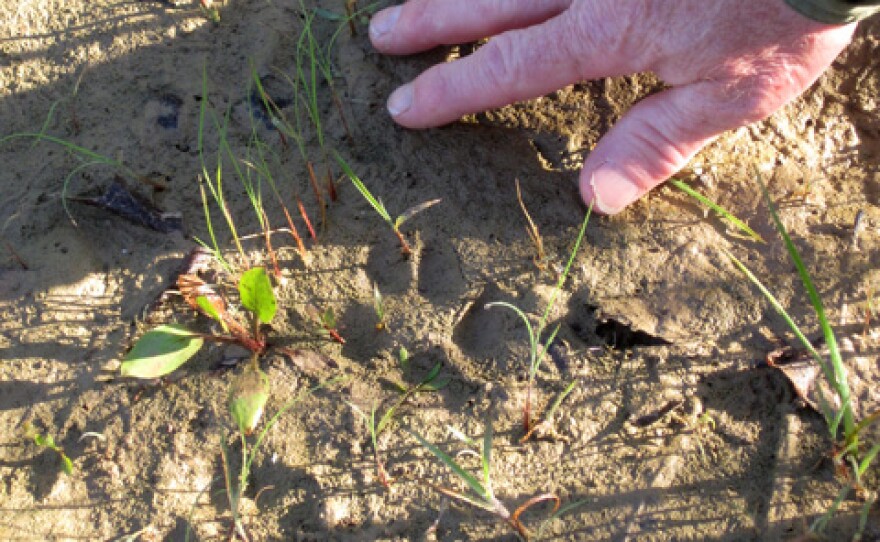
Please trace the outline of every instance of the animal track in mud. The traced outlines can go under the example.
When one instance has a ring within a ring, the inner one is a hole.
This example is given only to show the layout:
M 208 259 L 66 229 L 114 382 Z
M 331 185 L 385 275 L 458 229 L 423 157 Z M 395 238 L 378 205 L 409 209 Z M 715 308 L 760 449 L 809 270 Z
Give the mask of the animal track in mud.
M 142 138 L 145 145 L 151 146 L 158 142 L 168 146 L 173 146 L 182 152 L 186 152 L 190 149 L 186 141 L 186 135 L 181 127 L 181 118 L 185 113 L 186 104 L 182 98 L 171 92 L 157 95 L 147 99 L 143 106 L 144 118 Z
M 467 284 L 461 272 L 459 260 L 454 248 L 444 244 L 428 244 L 422 250 L 418 268 L 418 292 L 431 300 L 439 301 L 460 299 L 467 289 Z

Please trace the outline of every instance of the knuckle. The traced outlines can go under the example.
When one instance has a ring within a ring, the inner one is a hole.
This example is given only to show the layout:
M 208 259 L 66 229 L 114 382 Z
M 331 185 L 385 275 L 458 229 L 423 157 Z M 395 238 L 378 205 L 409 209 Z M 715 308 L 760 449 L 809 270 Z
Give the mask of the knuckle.
M 513 41 L 505 33 L 489 40 L 479 51 L 482 57 L 481 67 L 482 75 L 487 86 L 494 92 L 507 93 L 517 85 L 523 75 L 521 59 L 517 58 Z

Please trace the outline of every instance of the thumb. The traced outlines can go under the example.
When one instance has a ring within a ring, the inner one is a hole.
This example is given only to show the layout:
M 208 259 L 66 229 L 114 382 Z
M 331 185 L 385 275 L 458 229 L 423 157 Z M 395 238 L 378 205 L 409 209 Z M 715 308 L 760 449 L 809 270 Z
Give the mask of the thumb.
M 684 167 L 695 154 L 724 131 L 763 118 L 768 111 L 731 111 L 730 102 L 719 106 L 712 97 L 718 90 L 703 82 L 673 88 L 647 98 L 637 104 L 602 138 L 586 160 L 580 175 L 580 191 L 584 201 L 602 214 L 616 214 Z

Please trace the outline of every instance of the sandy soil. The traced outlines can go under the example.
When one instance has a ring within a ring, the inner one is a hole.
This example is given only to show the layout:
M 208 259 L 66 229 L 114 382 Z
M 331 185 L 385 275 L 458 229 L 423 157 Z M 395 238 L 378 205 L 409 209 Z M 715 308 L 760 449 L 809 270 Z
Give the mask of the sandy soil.
M 648 76 L 591 82 L 435 130 L 408 132 L 392 124 L 382 105 L 390 90 L 434 62 L 469 51 L 455 48 L 402 59 L 375 54 L 361 25 L 356 36 L 342 31 L 332 55 L 335 83 L 353 137 L 350 141 L 325 87 L 321 104 L 326 139 L 394 213 L 435 197 L 443 200 L 402 228 L 415 248 L 412 258 L 402 257 L 392 233 L 346 180 L 305 265 L 287 236 L 275 235 L 284 281 L 278 289 L 281 310 L 269 333 L 273 344 L 301 352 L 292 358 L 270 349 L 260 362 L 273 383 L 269 414 L 313 383 L 339 374 L 351 377 L 346 384 L 317 393 L 280 419 L 257 456 L 242 513 L 252 540 L 513 540 L 510 528 L 482 512 L 446 502 L 427 482 L 454 486 L 459 482 L 403 429 L 408 427 L 450 451 L 461 449 L 447 425 L 478 438 L 488 414 L 495 432 L 493 471 L 497 496 L 510 507 L 548 490 L 579 506 L 547 525 L 546 538 L 560 540 L 773 540 L 794 538 L 829 507 L 840 486 L 828 457 L 831 444 L 820 416 L 801 403 L 782 374 L 761 364 L 769 353 L 794 341 L 783 323 L 717 248 L 726 247 L 750 265 L 814 337 L 817 325 L 753 180 L 756 167 L 765 177 L 784 221 L 804 256 L 841 337 L 860 414 L 878 409 L 880 327 L 864 321 L 868 293 L 880 291 L 880 124 L 878 120 L 880 19 L 862 25 L 857 40 L 812 90 L 768 121 L 727 134 L 693 160 L 683 178 L 751 224 L 769 243 L 749 242 L 670 186 L 614 218 L 594 218 L 550 321 L 561 326 L 552 357 L 537 376 L 537 401 L 544 406 L 572 380 L 578 383 L 557 418 L 558 437 L 519 444 L 528 345 L 525 327 L 512 313 L 482 308 L 489 301 L 508 301 L 537 317 L 546 306 L 584 214 L 574 183 L 580 158 L 632 103 L 660 86 Z M 72 223 L 61 202 L 66 177 L 70 197 L 90 197 L 108 188 L 117 172 L 102 165 L 77 170 L 83 160 L 48 142 L 16 141 L 0 146 L 0 360 L 0 539 L 24 540 L 220 540 L 229 534 L 230 514 L 222 482 L 221 437 L 235 434 L 225 407 L 226 391 L 239 369 L 216 370 L 241 353 L 227 346 L 209 346 L 164 385 L 147 386 L 117 377 L 119 360 L 149 323 L 174 321 L 207 328 L 185 305 L 172 300 L 157 311 L 143 311 L 173 280 L 183 258 L 207 234 L 199 193 L 198 116 L 205 65 L 212 108 L 232 111 L 229 132 L 233 153 L 244 157 L 252 128 L 279 156 L 273 173 L 290 208 L 299 195 L 314 218 L 318 215 L 303 161 L 269 124 L 249 117 L 251 64 L 280 104 L 295 98 L 280 73 L 291 73 L 303 19 L 295 1 L 241 0 L 222 7 L 220 23 L 208 22 L 195 3 L 47 1 L 0 2 L 0 124 L 3 134 L 39 131 L 52 110 L 45 132 L 123 162 L 135 173 L 168 179 L 165 191 L 130 182 L 129 188 L 183 219 L 183 232 L 158 233 L 71 198 Z M 396 397 L 383 380 L 414 383 L 439 361 L 449 386 L 413 399 L 380 442 L 394 484 L 388 492 L 377 481 L 368 433 L 345 400 L 364 407 Z M 228 167 L 229 208 L 243 235 L 260 231 L 254 212 Z M 549 266 L 539 271 L 515 194 L 514 179 L 544 239 Z M 53 436 L 75 463 L 74 475 L 59 474 L 58 454 L 37 447 L 24 435 L 27 424 Z M 855 531 L 861 502 L 846 500 L 828 530 L 829 540 L 845 540 Z M 333 308 L 346 345 L 322 337 L 308 311 Z M 325 43 L 338 25 L 326 13 L 343 11 L 338 2 L 324 1 L 313 30 Z M 387 304 L 387 330 L 376 331 L 372 285 L 377 284 Z M 283 224 L 283 213 L 267 191 L 266 215 L 274 226 Z M 412 354 L 412 369 L 402 372 L 396 360 L 401 346 Z M 865 539 L 880 538 L 877 509 L 871 513 Z M 244 245 L 254 260 L 266 257 L 257 238 Z M 221 245 L 234 258 L 229 233 L 217 222 Z M 317 156 L 317 135 L 305 128 L 306 147 Z M 534 528 L 547 514 L 537 507 L 525 519 Z M 705 414 L 715 425 L 696 423 Z

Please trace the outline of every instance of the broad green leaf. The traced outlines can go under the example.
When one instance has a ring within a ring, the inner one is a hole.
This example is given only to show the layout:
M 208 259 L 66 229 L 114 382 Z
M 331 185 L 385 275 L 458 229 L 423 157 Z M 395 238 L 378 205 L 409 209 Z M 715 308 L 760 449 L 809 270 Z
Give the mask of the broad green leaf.
M 121 375 L 138 378 L 157 378 L 170 373 L 175 370 L 192 357 L 201 347 L 204 339 L 179 325 L 171 324 L 157 327 L 143 335 L 128 354 L 123 358 L 123 362 L 120 368 Z
M 234 380 L 230 389 L 229 400 L 230 414 L 243 434 L 249 435 L 253 432 L 260 420 L 266 403 L 269 396 L 270 384 L 268 376 L 258 368 L 249 367 Z
M 274 318 L 277 308 L 277 304 L 270 280 L 264 268 L 256 267 L 243 273 L 239 282 L 239 290 L 243 306 L 254 313 L 261 322 L 268 323 Z

